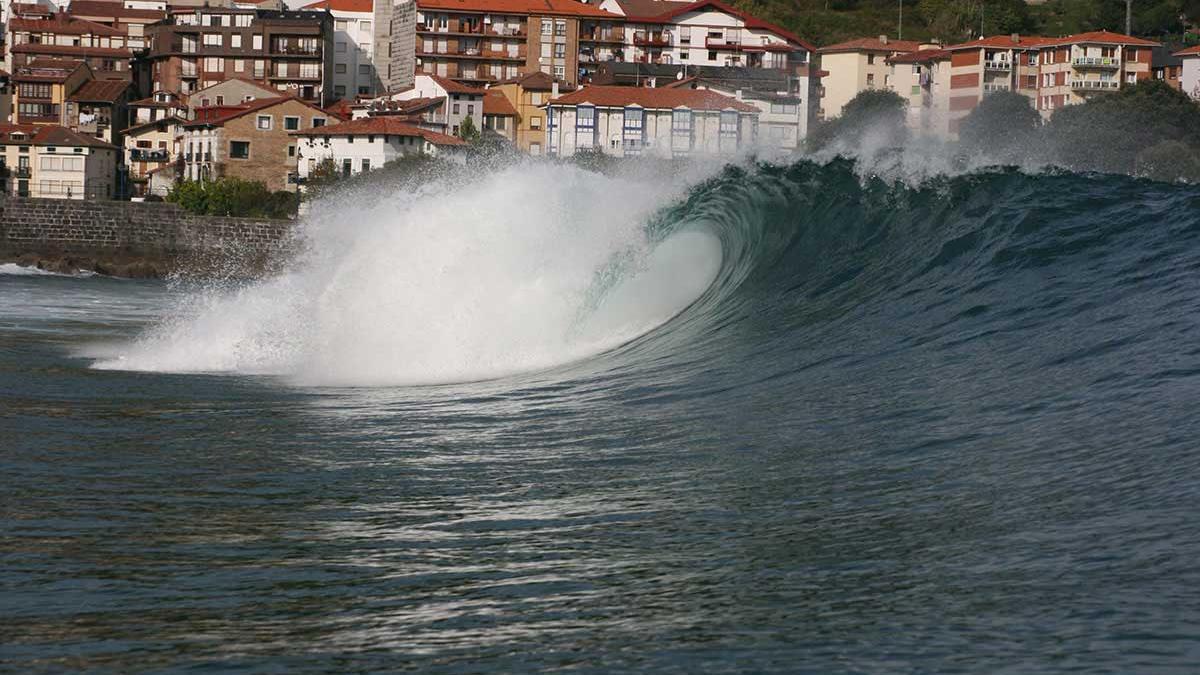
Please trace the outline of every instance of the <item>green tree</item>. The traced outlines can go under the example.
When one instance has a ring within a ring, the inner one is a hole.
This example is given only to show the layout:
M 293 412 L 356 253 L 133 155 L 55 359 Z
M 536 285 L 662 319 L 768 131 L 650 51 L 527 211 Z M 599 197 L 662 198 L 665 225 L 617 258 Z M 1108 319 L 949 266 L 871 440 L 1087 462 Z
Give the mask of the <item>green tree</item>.
M 962 122 L 959 131 L 960 151 L 969 156 L 982 155 L 995 162 L 1012 162 L 1029 152 L 1034 145 L 1037 131 L 1041 124 L 1041 115 L 1034 109 L 1031 98 L 1015 92 L 1003 91 L 988 94 Z
M 481 135 L 474 123 L 472 117 L 468 116 L 463 119 L 459 126 L 458 136 L 463 140 L 472 143 L 477 143 L 480 139 Z
M 184 181 L 175 186 L 167 196 L 167 201 L 175 203 L 187 211 L 202 215 L 271 218 L 287 218 L 295 215 L 297 200 L 291 191 L 270 192 L 261 182 L 228 177 L 212 181 Z
M 908 136 L 905 121 L 907 101 L 892 91 L 871 89 L 859 93 L 845 105 L 839 117 L 819 123 L 809 132 L 808 147 L 811 151 L 821 150 L 836 143 L 848 148 L 861 149 L 867 141 L 885 146 L 900 146 Z

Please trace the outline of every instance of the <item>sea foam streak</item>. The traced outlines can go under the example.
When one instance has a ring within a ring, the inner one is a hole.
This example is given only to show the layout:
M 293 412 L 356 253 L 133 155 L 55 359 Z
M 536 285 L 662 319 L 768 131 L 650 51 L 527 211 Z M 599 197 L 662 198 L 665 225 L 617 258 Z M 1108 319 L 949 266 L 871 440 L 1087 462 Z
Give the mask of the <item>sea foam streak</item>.
M 230 372 L 284 375 L 300 383 L 340 385 L 424 384 L 484 379 L 559 365 L 617 346 L 663 323 L 701 295 L 718 272 L 722 254 L 716 237 L 687 229 L 654 246 L 645 238 L 646 219 L 686 188 L 688 178 L 620 179 L 548 163 L 526 162 L 458 186 L 437 182 L 416 192 L 336 198 L 317 206 L 303 227 L 308 251 L 284 274 L 236 290 L 193 294 L 176 312 L 137 340 L 96 361 L 97 368 L 176 372 Z M 597 298 L 598 281 L 619 260 L 624 273 Z

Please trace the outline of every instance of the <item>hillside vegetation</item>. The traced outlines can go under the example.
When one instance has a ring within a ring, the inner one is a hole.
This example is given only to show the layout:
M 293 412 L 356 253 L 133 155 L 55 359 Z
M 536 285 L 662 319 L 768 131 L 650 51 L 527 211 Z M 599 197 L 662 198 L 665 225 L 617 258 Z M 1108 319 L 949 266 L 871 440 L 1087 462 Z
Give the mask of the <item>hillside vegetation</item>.
M 1102 29 L 1123 32 L 1125 24 L 1125 0 L 1052 0 L 1031 6 L 1022 0 L 734 0 L 739 7 L 780 25 L 821 46 L 859 37 L 881 35 L 898 36 L 899 8 L 903 1 L 903 38 L 917 40 L 937 39 L 947 43 L 959 42 L 980 35 L 997 35 L 1014 33 L 1055 36 Z M 1184 42 L 1186 29 L 1200 22 L 1200 0 L 1134 0 L 1132 25 L 1134 34 L 1173 43 Z

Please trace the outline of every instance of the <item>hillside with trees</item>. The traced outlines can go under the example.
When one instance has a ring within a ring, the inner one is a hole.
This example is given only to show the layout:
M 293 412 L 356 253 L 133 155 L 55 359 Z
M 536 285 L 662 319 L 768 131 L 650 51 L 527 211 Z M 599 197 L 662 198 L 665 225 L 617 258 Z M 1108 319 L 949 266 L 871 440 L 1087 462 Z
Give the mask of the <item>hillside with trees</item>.
M 1123 32 L 1125 25 L 1125 0 L 1051 0 L 1038 4 L 1028 4 L 1023 0 L 735 0 L 734 4 L 762 18 L 779 24 L 820 46 L 860 37 L 885 34 L 896 37 L 900 28 L 900 7 L 903 6 L 903 39 L 939 40 L 949 44 L 979 36 L 1016 33 L 1054 36 L 1102 29 Z M 1176 44 L 1185 42 L 1185 30 L 1200 23 L 1200 0 L 1133 0 L 1132 27 L 1134 34 Z M 1200 29 L 1192 38 L 1200 40 Z

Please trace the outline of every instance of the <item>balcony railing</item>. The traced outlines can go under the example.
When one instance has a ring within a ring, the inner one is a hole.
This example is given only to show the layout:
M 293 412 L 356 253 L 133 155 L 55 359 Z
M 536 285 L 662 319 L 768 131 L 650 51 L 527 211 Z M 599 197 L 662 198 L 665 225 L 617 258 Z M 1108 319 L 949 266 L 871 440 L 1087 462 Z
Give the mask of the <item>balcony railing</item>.
M 654 34 L 646 34 L 635 34 L 634 39 L 634 44 L 640 46 L 665 47 L 669 47 L 671 43 L 670 35 Z
M 1011 85 L 1007 83 L 983 83 L 983 91 L 986 92 L 1011 91 Z
M 30 166 L 17 166 L 13 171 L 14 175 L 18 178 L 31 178 L 32 170 Z
M 623 31 L 613 30 L 611 31 L 593 31 L 581 33 L 579 39 L 580 41 L 589 42 L 601 42 L 624 43 L 624 36 Z
M 1119 88 L 1119 81 L 1115 80 L 1071 80 L 1071 88 L 1078 90 L 1107 90 Z
M 1072 61 L 1072 65 L 1076 67 L 1089 67 L 1111 69 L 1116 69 L 1120 67 L 1120 59 L 1115 57 L 1075 57 Z
M 984 66 L 986 70 L 1006 71 L 1011 71 L 1012 67 L 1012 61 L 992 60 L 984 60 Z
M 271 54 L 276 55 L 301 56 L 309 56 L 316 57 L 321 55 L 321 51 L 320 47 L 304 47 L 296 45 L 280 44 L 272 45 Z
M 131 161 L 160 162 L 164 162 L 169 161 L 169 154 L 167 150 L 131 149 L 130 156 Z

